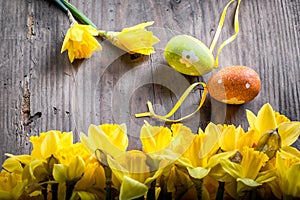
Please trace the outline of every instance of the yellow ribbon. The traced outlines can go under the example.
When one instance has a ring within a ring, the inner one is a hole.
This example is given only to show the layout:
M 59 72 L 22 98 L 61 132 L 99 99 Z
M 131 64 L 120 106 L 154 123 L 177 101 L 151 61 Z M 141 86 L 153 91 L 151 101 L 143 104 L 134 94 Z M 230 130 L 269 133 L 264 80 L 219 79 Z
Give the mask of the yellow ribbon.
M 147 104 L 149 111 L 144 113 L 135 114 L 135 117 L 139 118 L 140 117 L 151 117 L 155 118 L 169 122 L 178 122 L 188 118 L 195 114 L 195 113 L 199 111 L 199 110 L 202 106 L 206 98 L 207 92 L 207 88 L 205 83 L 201 82 L 196 82 L 188 87 L 187 89 L 180 98 L 172 109 L 169 113 L 163 116 L 162 116 L 155 114 L 152 103 L 149 101 L 148 100 Z M 176 120 L 168 119 L 170 117 L 177 111 L 187 97 L 194 88 L 199 85 L 202 85 L 204 89 L 201 100 L 198 107 L 197 108 L 194 112 L 186 116 Z
M 147 104 L 149 111 L 150 112 L 140 113 L 135 115 L 135 117 L 139 118 L 140 117 L 151 117 L 155 118 L 169 122 L 177 122 L 181 121 L 190 117 L 200 110 L 206 98 L 207 92 L 207 88 L 205 83 L 201 82 L 197 82 L 197 83 L 192 84 L 183 94 L 175 105 L 168 114 L 162 116 L 155 114 L 152 103 L 148 100 Z M 195 87 L 200 84 L 202 85 L 204 89 L 201 100 L 198 107 L 197 108 L 194 112 L 186 116 L 179 119 L 173 120 L 169 119 L 179 108 L 182 104 L 186 98 Z M 222 49 L 228 44 L 234 40 L 235 40 L 238 33 L 239 32 L 238 17 L 239 8 L 241 0 L 238 0 L 238 3 L 236 8 L 234 20 L 234 24 L 235 34 L 233 35 L 222 43 L 218 49 L 215 61 L 215 68 L 218 68 L 218 57 Z M 222 13 L 217 30 L 215 34 L 212 42 L 210 48 L 211 53 L 215 47 L 216 44 L 221 32 L 225 19 L 228 8 L 232 3 L 236 1 L 237 0 L 231 0 L 225 7 Z
M 240 4 L 241 0 L 238 0 L 238 2 L 235 13 L 234 20 L 234 24 L 235 34 L 233 35 L 222 43 L 218 49 L 215 61 L 215 68 L 218 68 L 218 57 L 221 51 L 226 45 L 235 40 L 239 31 L 238 17 L 239 9 Z M 235 1 L 236 0 L 231 0 L 225 7 L 222 13 L 217 30 L 214 37 L 210 47 L 210 51 L 212 52 L 215 47 L 216 44 L 221 32 L 225 19 L 228 7 L 231 6 L 229 5 Z

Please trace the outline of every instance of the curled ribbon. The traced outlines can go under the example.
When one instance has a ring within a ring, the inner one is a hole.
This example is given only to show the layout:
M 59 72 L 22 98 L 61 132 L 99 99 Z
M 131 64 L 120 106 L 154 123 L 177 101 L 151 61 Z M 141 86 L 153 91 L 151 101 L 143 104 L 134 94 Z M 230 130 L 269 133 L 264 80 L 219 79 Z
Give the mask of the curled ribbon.
M 222 43 L 219 48 L 218 47 L 217 54 L 215 60 L 215 68 L 218 68 L 218 57 L 221 51 L 226 45 L 235 40 L 239 31 L 238 17 L 239 9 L 240 4 L 241 0 L 238 0 L 237 6 L 235 11 L 234 22 L 234 27 L 235 31 L 234 35 L 233 35 Z M 231 0 L 225 7 L 222 13 L 217 30 L 215 34 L 212 42 L 210 46 L 210 51 L 212 52 L 215 47 L 216 44 L 221 32 L 225 19 L 228 7 L 234 2 L 235 2 L 235 0 Z
M 196 82 L 189 86 L 187 89 L 180 98 L 175 105 L 167 115 L 162 116 L 155 114 L 152 103 L 149 101 L 148 100 L 147 104 L 149 111 L 144 113 L 135 114 L 135 117 L 139 118 L 140 117 L 151 117 L 155 118 L 169 122 L 177 122 L 181 121 L 190 117 L 200 110 L 206 98 L 207 92 L 207 88 L 205 83 L 201 82 Z M 186 116 L 179 119 L 173 120 L 168 118 L 170 117 L 177 111 L 187 97 L 196 86 L 199 86 L 197 85 L 202 85 L 204 90 L 202 96 L 201 100 L 198 107 L 197 108 L 194 112 Z

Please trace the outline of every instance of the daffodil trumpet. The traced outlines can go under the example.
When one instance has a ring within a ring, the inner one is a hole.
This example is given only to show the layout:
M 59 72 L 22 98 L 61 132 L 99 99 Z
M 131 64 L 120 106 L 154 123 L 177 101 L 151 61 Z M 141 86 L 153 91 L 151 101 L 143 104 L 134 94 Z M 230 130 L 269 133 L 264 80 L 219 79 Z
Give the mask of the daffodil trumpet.
M 155 51 L 153 45 L 159 42 L 159 39 L 155 36 L 154 35 L 152 31 L 149 31 L 145 29 L 145 27 L 153 25 L 154 21 L 149 21 L 151 22 L 147 22 L 136 25 L 131 27 L 125 28 L 120 32 L 107 31 L 99 30 L 99 34 L 100 36 L 105 38 L 111 42 L 112 44 L 121 49 L 131 54 L 135 54 L 136 53 L 145 55 L 149 55 L 155 53 Z

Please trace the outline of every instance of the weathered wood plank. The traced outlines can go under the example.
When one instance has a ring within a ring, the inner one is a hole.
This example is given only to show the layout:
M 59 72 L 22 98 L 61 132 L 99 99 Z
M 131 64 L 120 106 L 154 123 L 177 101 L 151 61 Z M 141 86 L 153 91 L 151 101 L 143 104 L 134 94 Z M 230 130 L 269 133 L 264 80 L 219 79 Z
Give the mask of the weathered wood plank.
M 76 61 L 72 66 L 69 62 L 66 53 L 60 54 L 61 45 L 69 24 L 67 17 L 49 0 L 0 1 L 1 12 L 0 17 L 1 38 L 0 49 L 0 161 L 4 160 L 4 152 L 23 153 L 29 152 L 28 137 L 47 130 L 56 129 L 63 131 L 74 131 L 76 141 L 80 131 L 87 132 L 89 123 L 127 123 L 130 139 L 130 148 L 139 148 L 140 144 L 137 138 L 144 119 L 134 119 L 134 113 L 147 111 L 146 100 L 152 101 L 158 113 L 163 114 L 170 110 L 186 87 L 191 83 L 201 80 L 207 82 L 213 72 L 200 78 L 194 78 L 181 75 L 167 66 L 163 56 L 163 49 L 169 38 L 175 34 L 188 34 L 198 38 L 209 46 L 217 27 L 220 14 L 227 1 L 191 0 L 146 1 L 130 0 L 119 1 L 73 0 L 70 1 L 89 17 L 100 29 L 120 31 L 124 27 L 132 26 L 145 21 L 155 21 L 154 27 L 150 28 L 162 41 L 156 45 L 157 53 L 151 56 L 131 56 L 117 49 L 106 42 L 102 42 L 104 51 L 95 53 L 92 58 L 84 61 Z M 274 109 L 284 114 L 292 120 L 300 120 L 300 71 L 299 64 L 300 2 L 287 0 L 275 1 L 243 0 L 240 9 L 240 32 L 236 41 L 225 47 L 220 56 L 220 68 L 232 65 L 243 65 L 250 66 L 258 72 L 262 80 L 262 87 L 259 96 L 253 101 L 241 106 L 226 106 L 208 98 L 201 112 L 191 119 L 183 122 L 196 131 L 199 127 L 204 128 L 208 122 L 241 124 L 245 129 L 248 125 L 245 116 L 245 108 L 256 112 L 265 102 L 270 102 Z M 196 89 L 181 109 L 175 115 L 175 119 L 191 112 L 196 107 L 199 100 L 200 90 Z M 232 21 L 234 6 L 231 5 L 218 45 L 233 33 Z M 153 124 L 166 124 L 155 120 L 144 118 Z

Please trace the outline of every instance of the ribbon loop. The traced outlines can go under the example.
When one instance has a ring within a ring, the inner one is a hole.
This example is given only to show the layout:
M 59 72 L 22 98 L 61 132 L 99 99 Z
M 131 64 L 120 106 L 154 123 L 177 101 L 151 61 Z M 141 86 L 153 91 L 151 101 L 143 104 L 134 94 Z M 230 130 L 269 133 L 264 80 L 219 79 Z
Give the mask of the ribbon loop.
M 226 45 L 235 40 L 239 31 L 238 17 L 239 9 L 240 4 L 241 0 L 238 0 L 234 18 L 234 27 L 235 31 L 234 35 L 233 35 L 222 43 L 218 49 L 215 61 L 215 68 L 218 68 L 218 57 L 221 51 Z M 236 0 L 231 0 L 225 7 L 222 13 L 217 30 L 215 34 L 212 42 L 210 48 L 211 53 L 214 49 L 221 32 L 225 19 L 228 7 Z
M 201 82 L 196 82 L 188 87 L 187 89 L 182 95 L 174 106 L 168 114 L 162 116 L 155 114 L 152 103 L 149 100 L 147 103 L 148 108 L 149 112 L 135 114 L 135 117 L 139 118 L 140 117 L 151 117 L 165 121 L 170 122 L 177 122 L 181 121 L 190 117 L 200 110 L 206 98 L 207 92 L 207 88 L 205 83 Z M 186 116 L 179 119 L 174 119 L 176 120 L 169 119 L 179 108 L 194 88 L 199 85 L 202 85 L 204 90 L 199 104 L 196 110 L 192 113 Z

